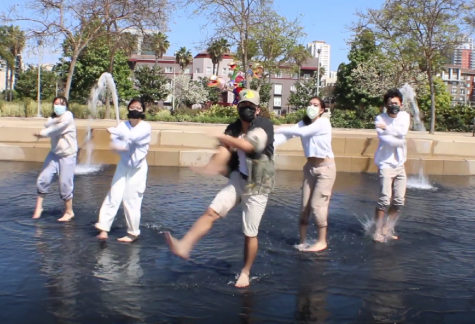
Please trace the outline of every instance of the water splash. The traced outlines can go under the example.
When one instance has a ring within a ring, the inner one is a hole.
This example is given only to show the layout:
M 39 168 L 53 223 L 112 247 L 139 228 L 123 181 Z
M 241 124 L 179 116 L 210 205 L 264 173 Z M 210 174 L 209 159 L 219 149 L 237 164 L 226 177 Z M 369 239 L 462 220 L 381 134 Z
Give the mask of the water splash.
M 91 90 L 88 105 L 90 116 L 85 140 L 86 156 L 86 164 L 78 165 L 75 170 L 75 174 L 87 174 L 97 172 L 102 169 L 102 165 L 93 164 L 92 157 L 92 153 L 94 146 L 92 139 L 92 131 L 93 133 L 92 125 L 95 118 L 97 118 L 97 104 L 100 98 L 105 96 L 108 91 L 110 93 L 114 106 L 116 119 L 118 125 L 120 122 L 120 116 L 117 91 L 113 76 L 109 73 L 105 72 L 100 77 L 96 85 Z
M 376 223 L 373 217 L 369 217 L 368 215 L 360 216 L 355 213 L 353 213 L 362 226 L 364 231 L 365 236 L 373 238 L 375 231 L 376 227 Z M 393 239 L 394 231 L 398 218 L 398 217 L 393 221 L 389 220 L 389 219 L 386 215 L 384 221 L 387 224 L 383 227 L 387 229 L 383 240 L 385 243 Z
M 404 86 L 399 89 L 403 97 L 403 108 L 410 113 L 413 117 L 413 128 L 415 131 L 424 132 L 426 131 L 425 127 L 420 117 L 420 110 L 419 110 L 416 98 L 416 94 L 414 90 L 407 82 Z M 412 176 L 408 178 L 408 182 L 407 184 L 409 188 L 421 189 L 426 190 L 435 188 L 431 184 L 428 176 L 424 174 L 422 160 L 419 160 L 419 172 L 418 176 Z

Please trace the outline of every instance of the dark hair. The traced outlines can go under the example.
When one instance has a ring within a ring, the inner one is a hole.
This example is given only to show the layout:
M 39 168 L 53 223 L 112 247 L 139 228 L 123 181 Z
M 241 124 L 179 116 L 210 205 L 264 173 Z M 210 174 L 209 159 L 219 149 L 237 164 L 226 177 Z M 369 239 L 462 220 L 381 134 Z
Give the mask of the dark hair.
M 127 107 L 127 110 L 129 110 L 129 109 L 133 102 L 134 103 L 136 102 L 140 103 L 141 107 L 142 107 L 143 113 L 141 118 L 144 119 L 145 119 L 145 115 L 146 107 L 144 102 L 141 98 L 135 97 L 137 98 L 133 98 L 129 103 Z
M 399 98 L 401 103 L 403 102 L 403 96 L 401 92 L 396 88 L 391 88 L 393 89 L 389 89 L 384 96 L 383 101 L 385 107 L 388 101 L 388 100 L 396 97 Z
M 54 109 L 54 102 L 59 99 L 60 100 L 63 102 L 67 109 L 68 110 L 69 110 L 69 106 L 67 98 L 63 96 L 58 96 L 54 98 L 52 102 L 53 107 Z M 53 109 L 51 116 L 53 118 L 57 117 L 57 116 Z
M 320 115 L 321 116 L 325 111 L 326 106 L 324 101 L 319 97 L 317 96 L 315 96 L 311 98 L 310 97 L 309 102 L 314 99 L 316 99 L 318 100 L 320 104 L 320 108 L 324 110 Z M 313 122 L 312 121 L 305 113 L 305 115 L 302 120 L 304 124 L 305 125 L 309 125 Z

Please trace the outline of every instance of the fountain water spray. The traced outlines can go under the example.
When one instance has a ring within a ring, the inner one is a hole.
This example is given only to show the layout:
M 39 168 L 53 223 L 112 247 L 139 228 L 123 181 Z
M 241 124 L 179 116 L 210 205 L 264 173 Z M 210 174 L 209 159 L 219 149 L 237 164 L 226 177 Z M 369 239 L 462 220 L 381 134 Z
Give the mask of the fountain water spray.
M 101 169 L 101 165 L 92 165 L 92 152 L 94 146 L 92 140 L 92 125 L 93 121 L 97 116 L 97 104 L 101 96 L 108 91 L 110 92 L 114 106 L 117 125 L 120 123 L 120 115 L 118 101 L 118 97 L 115 83 L 111 74 L 106 72 L 101 75 L 96 85 L 91 90 L 88 102 L 89 114 L 90 112 L 88 127 L 85 141 L 86 155 L 86 164 L 76 166 L 75 174 L 85 174 L 99 171 Z
M 426 130 L 422 121 L 420 117 L 420 110 L 419 110 L 416 98 L 416 94 L 414 90 L 407 82 L 404 86 L 399 89 L 403 97 L 403 108 L 415 117 L 413 117 L 413 129 L 421 132 L 425 132 Z M 408 180 L 408 188 L 427 189 L 432 189 L 434 188 L 430 182 L 429 178 L 424 173 L 422 162 L 420 159 L 419 166 L 419 173 L 417 177 L 410 177 Z

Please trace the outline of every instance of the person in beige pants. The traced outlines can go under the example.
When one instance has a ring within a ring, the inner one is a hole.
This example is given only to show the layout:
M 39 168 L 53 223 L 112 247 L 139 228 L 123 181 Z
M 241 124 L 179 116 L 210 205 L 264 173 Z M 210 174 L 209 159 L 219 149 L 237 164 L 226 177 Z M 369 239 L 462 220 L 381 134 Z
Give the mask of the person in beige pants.
M 327 248 L 327 221 L 329 204 L 336 175 L 336 168 L 334 160 L 334 156 L 331 145 L 332 135 L 332 129 L 331 124 L 328 118 L 322 116 L 325 112 L 325 104 L 319 97 L 315 97 L 310 100 L 310 105 L 307 109 L 307 114 L 302 121 L 292 127 L 280 128 L 276 131 L 274 146 L 278 146 L 294 136 L 300 136 L 307 161 L 303 169 L 304 177 L 302 188 L 302 199 L 299 223 L 300 235 L 300 242 L 299 249 L 302 251 L 315 252 L 323 250 Z M 313 216 L 318 229 L 319 237 L 317 242 L 309 247 L 305 247 L 308 226 L 311 214 Z

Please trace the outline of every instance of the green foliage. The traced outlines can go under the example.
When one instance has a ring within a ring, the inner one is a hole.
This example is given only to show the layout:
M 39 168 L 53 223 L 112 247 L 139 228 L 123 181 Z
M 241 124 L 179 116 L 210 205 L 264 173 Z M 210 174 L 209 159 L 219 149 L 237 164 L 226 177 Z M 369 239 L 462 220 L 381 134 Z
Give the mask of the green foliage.
M 449 93 L 445 84 L 441 78 L 438 77 L 434 79 L 435 101 L 437 109 L 444 109 L 451 108 L 451 97 Z M 428 117 L 424 119 L 430 119 L 431 101 L 429 85 L 426 85 L 426 90 L 423 95 L 419 96 L 418 101 L 419 108 L 424 118 L 426 116 Z
M 471 132 L 473 124 L 474 124 L 473 120 L 475 116 L 475 108 L 463 105 L 456 105 L 455 107 L 445 106 L 437 107 L 437 121 L 435 130 L 442 132 Z M 425 120 L 425 125 L 428 129 L 431 122 L 429 114 Z
M 306 79 L 296 82 L 295 85 L 296 90 L 291 92 L 288 101 L 288 105 L 293 108 L 296 109 L 307 107 L 310 99 L 311 98 L 317 95 L 317 80 L 314 76 L 310 78 Z
M 155 101 L 165 100 L 170 92 L 167 88 L 167 84 L 170 84 L 168 79 L 163 72 L 161 67 L 157 67 L 139 66 L 134 73 L 135 87 L 140 90 L 140 95 L 147 104 L 151 104 Z
M 258 91 L 260 96 L 260 106 L 263 107 L 268 107 L 269 103 L 271 99 L 271 94 L 273 83 L 269 83 L 266 79 L 260 78 L 262 79 L 253 79 L 251 82 L 250 88 L 253 90 Z
M 110 50 L 105 40 L 101 38 L 89 45 L 86 49 L 82 51 L 78 58 L 75 68 L 74 76 L 70 93 L 70 99 L 80 102 L 85 102 L 89 95 L 91 89 L 97 81 L 102 73 L 110 71 Z M 133 86 L 133 82 L 130 77 L 131 73 L 128 63 L 128 57 L 123 49 L 115 52 L 113 70 L 112 75 L 116 84 L 119 98 L 124 99 L 128 99 L 135 96 L 137 93 Z M 67 75 L 69 70 L 70 62 L 64 58 L 60 58 L 61 63 L 58 66 L 58 73 L 63 76 Z M 66 51 L 66 57 L 68 52 Z
M 372 105 L 377 105 L 378 103 L 366 95 L 359 92 L 356 87 L 357 80 L 354 80 L 352 76 L 352 72 L 361 62 L 365 62 L 378 53 L 378 49 L 376 45 L 376 41 L 374 35 L 370 30 L 365 29 L 358 33 L 351 44 L 351 48 L 348 56 L 349 64 L 341 63 L 337 72 L 337 83 L 334 92 L 337 107 L 347 109 L 353 109 L 356 107 L 360 107 Z
M 16 81 L 15 89 L 20 99 L 30 98 L 34 100 L 37 99 L 38 84 L 37 81 L 38 71 L 37 67 L 30 65 L 26 70 L 21 73 Z M 56 82 L 57 78 L 54 72 L 50 71 L 46 71 L 42 69 L 41 72 L 41 100 L 48 100 L 53 99 L 56 93 Z
M 210 79 L 206 77 L 199 77 L 198 83 L 199 81 L 204 89 L 205 88 L 208 94 L 207 95 L 207 102 L 210 102 L 211 104 L 215 104 L 218 102 L 220 93 L 221 91 L 219 88 L 215 87 L 208 87 L 208 83 L 210 82 Z

